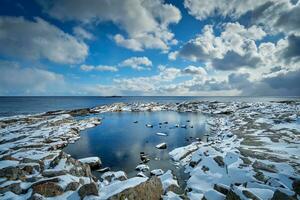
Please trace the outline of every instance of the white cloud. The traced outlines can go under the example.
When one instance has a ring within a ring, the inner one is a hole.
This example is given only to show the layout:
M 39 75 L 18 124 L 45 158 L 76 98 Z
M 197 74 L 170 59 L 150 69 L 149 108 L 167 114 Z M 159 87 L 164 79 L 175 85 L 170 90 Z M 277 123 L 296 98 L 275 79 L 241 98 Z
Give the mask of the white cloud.
M 64 64 L 73 64 L 82 62 L 88 54 L 88 46 L 71 35 L 66 33 L 42 19 L 36 17 L 34 21 L 29 21 L 21 17 L 0 17 L 0 53 L 3 55 L 16 58 L 37 59 L 47 59 L 53 62 Z
M 149 48 L 167 50 L 169 45 L 174 44 L 173 34 L 168 28 L 169 24 L 177 24 L 181 18 L 181 13 L 176 7 L 161 0 L 109 0 L 111 1 L 103 0 L 89 0 L 88 2 L 85 0 L 53 0 L 49 2 L 45 1 L 44 0 L 43 5 L 46 11 L 52 16 L 61 20 L 74 20 L 86 23 L 99 23 L 107 21 L 113 22 L 116 25 L 121 29 L 125 31 L 126 35 L 117 34 L 113 37 L 117 44 L 136 51 L 140 51 L 146 48 Z
M 64 77 L 62 75 L 42 69 L 34 67 L 22 67 L 17 63 L 0 61 L 0 66 L 1 70 L 0 77 L 0 94 L 3 95 L 51 95 L 66 94 Z
M 93 34 L 87 31 L 81 27 L 79 26 L 77 26 L 73 28 L 73 31 L 76 36 L 82 39 L 93 40 L 95 37 Z
M 126 67 L 131 67 L 132 69 L 139 70 L 149 69 L 152 65 L 151 59 L 150 61 L 147 57 L 132 57 L 130 58 L 129 58 L 120 63 L 119 66 Z
M 86 71 L 104 71 L 117 72 L 118 70 L 119 69 L 113 66 L 101 65 L 96 66 L 90 65 L 81 65 L 80 68 L 81 70 Z
M 199 75 L 203 76 L 207 75 L 207 73 L 205 69 L 201 67 L 196 67 L 191 65 L 187 67 L 182 70 L 183 73 L 188 74 L 195 75 Z

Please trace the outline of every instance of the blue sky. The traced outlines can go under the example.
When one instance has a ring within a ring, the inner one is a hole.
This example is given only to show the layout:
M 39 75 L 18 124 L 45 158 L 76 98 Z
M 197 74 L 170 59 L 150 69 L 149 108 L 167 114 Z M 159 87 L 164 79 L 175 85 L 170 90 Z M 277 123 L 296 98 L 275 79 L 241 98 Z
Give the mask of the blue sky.
M 223 1 L 213 0 L 208 2 L 203 0 L 126 0 L 122 1 L 114 0 L 39 0 L 18 1 L 2 0 L 0 4 L 0 68 L 2 72 L 0 76 L 0 95 L 201 95 L 217 96 L 238 95 L 300 95 L 300 45 L 300 6 L 299 2 L 286 0 L 239 1 L 229 0 Z

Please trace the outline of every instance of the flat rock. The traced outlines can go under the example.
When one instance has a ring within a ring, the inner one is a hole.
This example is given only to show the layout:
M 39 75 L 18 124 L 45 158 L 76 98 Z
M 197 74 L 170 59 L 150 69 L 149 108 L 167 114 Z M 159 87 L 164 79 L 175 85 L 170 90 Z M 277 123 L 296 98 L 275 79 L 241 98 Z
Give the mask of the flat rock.
M 78 193 L 81 199 L 82 199 L 87 196 L 92 195 L 98 196 L 98 187 L 96 183 L 92 182 L 93 183 L 86 184 L 80 187 L 80 190 L 79 188 Z
M 88 165 L 93 169 L 100 167 L 102 163 L 101 162 L 100 158 L 98 157 L 87 157 L 85 158 L 79 159 L 79 161 L 83 163 Z

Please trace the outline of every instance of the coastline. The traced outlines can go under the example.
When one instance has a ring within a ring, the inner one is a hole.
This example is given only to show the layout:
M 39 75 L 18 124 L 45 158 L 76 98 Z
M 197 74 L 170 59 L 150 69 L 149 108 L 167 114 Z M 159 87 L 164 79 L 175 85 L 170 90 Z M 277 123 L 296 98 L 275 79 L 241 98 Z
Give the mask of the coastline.
M 90 108 L 65 111 L 56 111 L 33 115 L 0 118 L 1 130 L 0 154 L 1 154 L 0 168 L 2 176 L 6 176 L 6 180 L 1 178 L 2 199 L 15 198 L 24 199 L 39 196 L 37 191 L 43 191 L 41 187 L 50 183 L 54 185 L 57 189 L 54 196 L 63 198 L 73 196 L 79 198 L 80 189 L 87 185 L 94 187 L 93 196 L 87 195 L 86 199 L 100 199 L 113 198 L 129 189 L 134 193 L 136 188 L 140 187 L 146 190 L 155 185 L 154 191 L 159 191 L 165 199 L 177 198 L 204 199 L 223 199 L 238 195 L 240 199 L 254 197 L 260 199 L 272 198 L 276 195 L 287 195 L 288 197 L 299 198 L 299 158 L 292 156 L 300 151 L 299 135 L 300 127 L 296 122 L 299 118 L 300 103 L 292 101 L 285 102 L 253 103 L 231 102 L 233 103 L 210 102 L 154 103 L 141 103 L 137 104 L 125 103 L 118 103 Z M 184 147 L 175 149 L 169 153 L 178 166 L 185 167 L 186 172 L 191 176 L 187 181 L 187 188 L 183 194 L 176 194 L 178 183 L 169 171 L 151 178 L 145 177 L 138 177 L 127 179 L 126 175 L 119 172 L 110 172 L 99 181 L 91 174 L 89 166 L 80 162 L 61 152 L 64 146 L 80 138 L 80 131 L 100 124 L 101 120 L 92 117 L 84 120 L 78 120 L 73 117 L 106 112 L 154 112 L 156 111 L 197 112 L 213 116 L 213 120 L 208 122 L 211 126 L 213 133 L 209 138 L 208 142 L 197 142 Z M 121 188 L 117 193 L 113 193 L 111 188 Z M 70 184 L 77 186 L 75 190 L 70 190 Z M 273 146 L 283 147 L 272 152 Z M 263 144 L 267 148 L 257 148 Z M 287 145 L 284 149 L 282 144 Z M 270 131 L 268 135 L 265 130 Z

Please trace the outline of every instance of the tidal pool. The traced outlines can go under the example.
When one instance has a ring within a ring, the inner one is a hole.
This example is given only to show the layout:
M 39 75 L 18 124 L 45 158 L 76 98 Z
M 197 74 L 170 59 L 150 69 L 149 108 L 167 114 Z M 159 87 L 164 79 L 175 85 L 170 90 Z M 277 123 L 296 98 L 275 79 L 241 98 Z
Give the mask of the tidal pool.
M 151 160 L 147 164 L 151 170 L 159 168 L 165 171 L 171 169 L 179 180 L 181 185 L 184 178 L 185 174 L 177 169 L 170 159 L 168 153 L 175 148 L 187 145 L 199 138 L 206 141 L 206 135 L 209 131 L 206 122 L 206 117 L 201 114 L 188 112 L 184 113 L 165 111 L 159 112 L 133 112 L 105 113 L 97 116 L 103 118 L 101 125 L 81 132 L 81 138 L 73 144 L 69 144 L 64 150 L 66 153 L 70 154 L 76 159 L 93 156 L 97 156 L 101 158 L 103 167 L 109 167 L 114 171 L 121 170 L 126 172 L 129 177 L 137 175 L 136 166 L 141 163 L 140 156 L 140 152 L 145 152 Z M 158 149 L 154 146 L 164 141 L 167 145 L 167 149 Z M 168 136 L 157 136 L 158 132 L 166 133 Z M 146 124 L 152 124 L 153 128 L 146 127 Z M 95 172 L 95 175 L 99 177 L 99 173 Z M 182 128 L 181 125 L 186 125 L 186 128 Z

